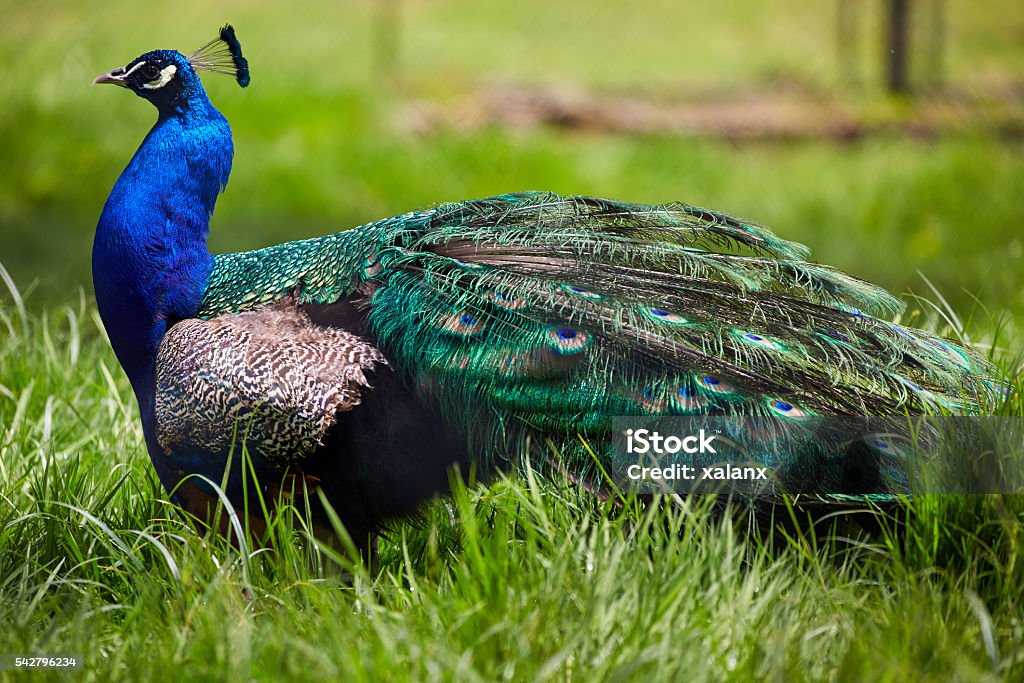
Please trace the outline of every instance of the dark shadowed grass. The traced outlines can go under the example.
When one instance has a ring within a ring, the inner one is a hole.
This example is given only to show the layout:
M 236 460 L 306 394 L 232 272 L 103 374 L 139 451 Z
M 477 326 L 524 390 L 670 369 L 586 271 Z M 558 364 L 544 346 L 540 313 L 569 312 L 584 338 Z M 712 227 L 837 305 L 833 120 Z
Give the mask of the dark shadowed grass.
M 1021 587 L 1024 583 L 1024 499 L 1020 496 L 926 496 L 913 500 L 905 527 L 888 521 L 874 537 L 793 522 L 774 534 L 741 511 L 723 517 L 710 497 L 602 504 L 570 484 L 527 473 L 486 487 L 457 485 L 452 498 L 429 505 L 420 524 L 399 525 L 382 544 L 378 563 L 369 570 L 345 551 L 312 544 L 304 532 L 304 512 L 287 508 L 268 531 L 264 549 L 199 534 L 166 500 L 148 462 L 130 393 L 86 300 L 42 313 L 24 314 L 15 301 L 0 308 L 0 618 L 0 653 L 64 653 L 85 655 L 84 670 L 48 677 L 93 680 L 168 680 L 185 671 L 201 679 L 474 680 L 823 680 L 1019 680 L 1024 671 Z M 1004 413 L 1022 416 L 1020 377 Z

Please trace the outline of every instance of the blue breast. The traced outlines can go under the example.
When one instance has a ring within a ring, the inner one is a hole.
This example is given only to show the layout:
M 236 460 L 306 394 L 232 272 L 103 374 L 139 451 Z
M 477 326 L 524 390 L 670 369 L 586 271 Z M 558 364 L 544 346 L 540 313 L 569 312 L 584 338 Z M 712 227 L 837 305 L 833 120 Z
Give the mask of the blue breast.
M 115 351 L 138 396 L 152 391 L 152 371 L 156 350 L 169 322 L 196 314 L 214 262 L 205 244 L 217 196 L 228 180 L 233 152 L 230 129 L 226 121 L 200 90 L 190 101 L 191 105 L 185 112 L 163 113 L 113 187 L 100 218 L 93 247 L 93 275 L 98 307 Z

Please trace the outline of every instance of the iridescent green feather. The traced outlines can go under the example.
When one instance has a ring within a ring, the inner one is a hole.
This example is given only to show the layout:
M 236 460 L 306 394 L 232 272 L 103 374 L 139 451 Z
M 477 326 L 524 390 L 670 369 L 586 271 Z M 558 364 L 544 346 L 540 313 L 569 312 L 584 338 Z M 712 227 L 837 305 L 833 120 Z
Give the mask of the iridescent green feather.
M 366 299 L 370 327 L 387 358 L 439 402 L 490 453 L 559 449 L 563 466 L 585 477 L 593 465 L 577 434 L 592 440 L 598 453 L 606 453 L 610 417 L 618 415 L 783 415 L 781 405 L 805 415 L 888 415 L 910 412 L 978 413 L 999 398 L 987 382 L 995 373 L 976 354 L 951 341 L 882 320 L 902 308 L 900 302 L 881 288 L 806 260 L 806 247 L 780 239 L 763 227 L 722 214 L 681 204 L 646 206 L 593 198 L 524 193 L 451 204 L 374 223 L 342 233 L 246 253 L 218 256 L 200 314 L 205 317 L 259 307 L 292 293 L 302 302 L 329 303 L 347 295 Z M 799 462 L 800 452 L 785 456 Z

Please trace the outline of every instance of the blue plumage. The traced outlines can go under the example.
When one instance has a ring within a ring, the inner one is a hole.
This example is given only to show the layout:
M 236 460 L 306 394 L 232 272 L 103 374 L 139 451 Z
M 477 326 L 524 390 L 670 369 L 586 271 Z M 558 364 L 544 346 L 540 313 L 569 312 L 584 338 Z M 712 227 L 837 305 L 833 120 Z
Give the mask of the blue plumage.
M 227 184 L 233 153 L 229 124 L 209 101 L 196 72 L 228 73 L 243 87 L 249 83 L 248 64 L 230 25 L 216 40 L 187 56 L 174 51 L 151 51 L 95 80 L 128 88 L 157 107 L 159 118 L 116 183 L 99 218 L 93 250 L 93 278 L 100 315 L 138 400 L 147 447 L 162 482 L 189 512 L 206 520 L 216 500 L 213 486 L 226 472 L 228 499 L 240 506 L 244 476 L 238 452 L 244 447 L 266 492 L 290 479 L 322 490 L 357 542 L 363 543 L 388 520 L 412 514 L 426 497 L 446 489 L 450 465 L 483 472 L 525 454 L 547 466 L 556 452 L 559 469 L 589 486 L 615 459 L 610 448 L 613 415 L 777 417 L 795 424 L 808 416 L 983 411 L 999 394 L 987 364 L 954 343 L 864 314 L 897 310 L 900 302 L 881 289 L 804 259 L 807 250 L 737 218 L 687 205 L 644 206 L 593 198 L 524 193 L 450 204 L 373 223 L 344 233 L 243 253 L 211 256 L 205 244 L 217 197 Z M 785 481 L 818 495 L 896 492 L 878 476 L 860 476 L 880 464 L 846 463 L 862 452 L 833 453 L 808 440 L 779 455 L 763 435 L 756 452 Z
M 95 233 L 92 261 L 94 286 L 100 313 L 115 352 L 136 393 L 151 454 L 156 449 L 153 440 L 156 419 L 153 413 L 155 359 L 159 346 L 170 323 L 197 315 L 214 262 L 205 244 L 217 197 L 227 184 L 234 152 L 228 122 L 211 104 L 197 76 L 183 56 L 174 51 L 159 50 L 146 53 L 124 67 L 97 78 L 96 82 L 122 85 L 156 105 L 160 117 L 119 178 L 103 208 Z M 170 70 L 174 76 L 162 87 L 145 87 L 159 83 Z M 164 484 L 176 483 L 163 476 Z

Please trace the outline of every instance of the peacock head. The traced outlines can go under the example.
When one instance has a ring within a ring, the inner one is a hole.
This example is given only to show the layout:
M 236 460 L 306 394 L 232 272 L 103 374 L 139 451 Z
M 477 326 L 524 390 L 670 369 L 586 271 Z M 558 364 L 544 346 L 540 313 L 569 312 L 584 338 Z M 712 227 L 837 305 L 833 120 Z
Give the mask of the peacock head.
M 186 56 L 175 50 L 159 50 L 148 52 L 131 61 L 124 67 L 115 69 L 96 78 L 93 83 L 109 83 L 124 87 L 154 104 L 162 112 L 171 112 L 187 108 L 191 98 L 203 94 L 203 89 L 196 72 L 206 71 L 232 75 L 241 87 L 246 87 L 250 81 L 248 65 L 232 27 L 226 24 L 221 30 L 217 38 Z

